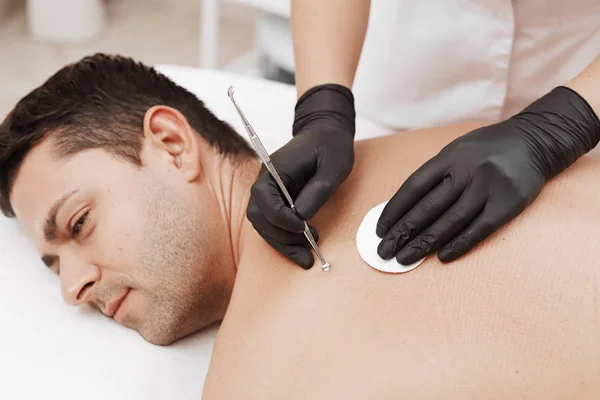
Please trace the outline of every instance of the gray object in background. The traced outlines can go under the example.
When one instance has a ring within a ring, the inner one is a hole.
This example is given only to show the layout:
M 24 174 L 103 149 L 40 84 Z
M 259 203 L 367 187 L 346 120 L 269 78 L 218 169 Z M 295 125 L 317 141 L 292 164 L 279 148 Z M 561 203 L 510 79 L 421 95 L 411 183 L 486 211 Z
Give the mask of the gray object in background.
M 290 19 L 271 13 L 265 13 L 260 20 L 257 27 L 257 48 L 259 56 L 259 66 L 261 74 L 264 78 L 291 84 L 295 84 L 295 79 L 294 74 L 295 70 L 293 48 Z

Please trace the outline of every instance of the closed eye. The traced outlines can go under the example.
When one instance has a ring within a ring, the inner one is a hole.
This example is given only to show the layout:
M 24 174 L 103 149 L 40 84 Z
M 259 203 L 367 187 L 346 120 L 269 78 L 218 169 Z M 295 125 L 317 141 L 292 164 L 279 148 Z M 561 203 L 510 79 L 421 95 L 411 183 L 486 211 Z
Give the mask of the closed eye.
M 73 237 L 77 237 L 81 232 L 84 226 L 88 216 L 89 212 L 88 210 L 87 212 L 80 217 L 72 227 L 71 230 L 71 234 Z

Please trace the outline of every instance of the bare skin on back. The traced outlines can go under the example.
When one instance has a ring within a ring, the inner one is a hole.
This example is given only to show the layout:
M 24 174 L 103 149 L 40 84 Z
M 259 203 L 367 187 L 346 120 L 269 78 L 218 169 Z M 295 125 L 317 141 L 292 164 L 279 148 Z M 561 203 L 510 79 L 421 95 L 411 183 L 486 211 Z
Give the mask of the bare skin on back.
M 597 399 L 600 394 L 600 266 L 596 255 L 600 253 L 600 191 L 597 186 L 600 161 L 585 157 L 547 185 L 540 196 L 526 211 L 460 260 L 444 265 L 433 254 L 413 272 L 397 275 L 378 272 L 363 262 L 356 249 L 355 234 L 365 214 L 373 207 L 390 198 L 409 174 L 453 139 L 477 127 L 471 124 L 406 133 L 357 143 L 355 167 L 350 177 L 311 222 L 320 233 L 319 246 L 332 267 L 328 273 L 321 272 L 318 262 L 306 272 L 274 251 L 248 226 L 231 302 L 219 332 L 204 390 L 203 399 L 483 399 Z

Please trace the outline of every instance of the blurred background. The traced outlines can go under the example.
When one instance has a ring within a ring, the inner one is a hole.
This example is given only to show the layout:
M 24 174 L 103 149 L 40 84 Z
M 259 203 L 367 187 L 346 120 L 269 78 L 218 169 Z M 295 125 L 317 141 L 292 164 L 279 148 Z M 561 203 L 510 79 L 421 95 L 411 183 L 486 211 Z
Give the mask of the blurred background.
M 0 0 L 0 121 L 19 99 L 65 65 L 95 52 L 116 53 L 132 57 L 147 64 L 171 64 L 224 70 L 250 76 L 260 77 L 293 84 L 293 54 L 289 21 L 290 0 Z

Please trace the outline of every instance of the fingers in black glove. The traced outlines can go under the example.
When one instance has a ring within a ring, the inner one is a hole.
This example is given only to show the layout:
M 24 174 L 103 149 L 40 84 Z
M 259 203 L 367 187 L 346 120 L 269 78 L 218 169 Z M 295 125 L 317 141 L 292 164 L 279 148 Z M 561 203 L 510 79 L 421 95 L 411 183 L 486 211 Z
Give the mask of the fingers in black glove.
M 306 238 L 303 233 L 292 233 L 271 224 L 267 221 L 263 220 L 264 216 L 257 209 L 256 204 L 251 202 L 248 208 L 248 214 L 252 214 L 253 225 L 261 237 L 272 247 L 281 254 L 305 269 L 310 269 L 314 263 L 314 258 Z M 319 235 L 316 229 L 309 225 L 309 228 L 315 240 L 319 242 Z
M 269 171 L 263 166 L 257 180 L 252 186 L 247 215 L 257 232 L 274 248 L 306 269 L 313 265 L 313 256 L 307 248 L 298 245 L 298 236 L 293 235 L 303 231 L 305 221 L 313 217 L 331 196 L 333 192 L 350 174 L 354 161 L 354 100 L 350 90 L 339 85 L 319 85 L 307 91 L 299 100 L 296 106 L 293 133 L 294 138 L 270 156 L 272 162 L 294 202 L 298 215 L 291 209 Z M 312 228 L 314 237 L 318 233 Z
M 340 174 L 336 165 L 332 165 L 332 158 L 324 158 L 316 170 L 314 177 L 311 178 L 301 190 L 295 202 L 295 206 L 298 213 L 305 220 L 312 218 L 331 196 L 336 188 L 346 179 L 350 171 Z M 340 151 L 344 151 L 342 148 Z
M 398 252 L 395 259 L 402 265 L 409 265 L 421 259 L 453 239 L 471 223 L 481 212 L 486 204 L 487 198 L 480 194 L 486 190 L 483 180 L 479 179 L 471 182 L 456 202 L 438 219 Z M 444 250 L 440 251 L 439 258 L 443 261 L 450 261 L 450 254 L 460 254 L 452 250 L 451 245 L 447 245 Z
M 263 230 L 269 230 L 271 226 L 280 228 L 277 232 L 294 232 L 296 233 L 304 231 L 304 222 L 289 206 L 286 202 L 277 184 L 264 165 L 260 172 L 257 181 L 251 186 L 251 196 L 249 202 L 247 213 L 248 218 L 259 232 Z M 290 187 L 289 180 L 285 176 L 281 176 L 282 181 L 293 197 L 293 191 Z M 286 241 L 283 235 L 280 240 Z
M 379 245 L 377 254 L 384 259 L 390 259 L 401 248 L 421 233 L 421 229 L 432 224 L 458 199 L 467 183 L 463 175 L 459 174 L 455 177 L 448 175 L 436 186 L 428 192 L 429 188 L 425 183 L 411 187 L 416 192 L 426 192 L 414 207 L 410 208 L 408 212 L 404 212 L 407 207 L 406 198 L 398 196 L 399 192 L 391 199 L 382 212 L 381 219 L 388 221 L 399 220 L 387 233 Z
M 507 222 L 519 215 L 539 194 L 545 182 L 564 170 L 600 142 L 600 121 L 587 102 L 571 89 L 559 87 L 530 105 L 520 113 L 505 121 L 475 130 L 455 140 L 410 176 L 390 201 L 380 216 L 376 232 L 383 240 L 377 249 L 381 257 L 390 258 L 395 255 L 398 262 L 408 265 L 441 247 L 438 256 L 441 261 L 451 261 L 465 254 Z M 454 180 L 451 184 L 441 180 L 449 176 Z
M 442 242 L 450 241 L 438 252 L 438 258 L 444 262 L 451 262 L 470 251 L 489 236 L 495 232 L 506 222 L 511 220 L 520 214 L 533 201 L 525 196 L 514 195 L 512 196 L 503 196 L 499 195 L 490 197 L 485 204 L 483 209 L 463 232 L 453 239 L 455 229 L 452 229 L 447 233 L 440 231 L 440 235 L 443 235 L 448 240 Z M 475 194 L 477 190 L 473 190 L 472 199 L 465 203 L 459 211 L 465 213 L 466 217 L 461 220 L 456 228 L 461 227 L 470 220 L 468 213 L 475 214 L 478 208 L 478 204 L 476 199 L 483 199 Z M 503 188 L 498 187 L 496 191 L 501 192 Z
M 385 236 L 393 225 L 430 191 L 438 185 L 444 178 L 446 165 L 441 165 L 444 161 L 439 157 L 434 157 L 428 161 L 408 178 L 384 208 L 378 220 L 376 229 L 376 233 L 381 239 Z
M 313 267 L 314 262 L 314 258 L 310 250 L 306 247 L 302 245 L 296 245 L 284 244 L 272 238 L 263 236 L 263 239 L 272 247 L 277 251 L 304 269 L 308 270 Z
M 260 224 L 260 227 L 254 226 L 254 228 L 260 232 L 263 237 L 270 237 L 283 243 L 295 245 L 296 244 L 308 244 L 307 240 L 303 233 L 303 228 L 301 233 L 293 233 L 278 227 L 266 221 Z M 253 214 L 252 219 L 256 221 L 264 217 L 258 210 L 255 204 L 249 204 L 248 211 L 249 214 Z M 318 242 L 319 236 L 315 228 L 309 225 L 314 238 Z

